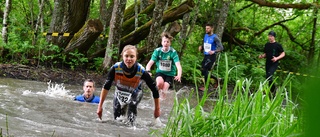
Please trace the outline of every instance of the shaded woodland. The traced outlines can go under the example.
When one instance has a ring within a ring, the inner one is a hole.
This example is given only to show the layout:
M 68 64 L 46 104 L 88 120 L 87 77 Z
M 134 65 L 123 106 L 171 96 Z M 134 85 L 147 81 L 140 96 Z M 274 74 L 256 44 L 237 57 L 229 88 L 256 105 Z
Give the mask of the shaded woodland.
M 284 70 L 299 71 L 299 67 L 320 63 L 319 41 L 319 2 L 315 1 L 295 2 L 280 2 L 261 0 L 235 1 L 218 0 L 208 1 L 186 0 L 90 0 L 83 1 L 75 0 L 37 0 L 30 0 L 26 2 L 15 2 L 11 0 L 6 0 L 1 2 L 0 14 L 3 21 L 2 28 L 2 46 L 0 46 L 1 62 L 17 62 L 23 64 L 74 67 L 83 67 L 94 66 L 94 68 L 106 70 L 115 62 L 120 60 L 119 55 L 125 45 L 137 45 L 139 52 L 139 60 L 144 63 L 148 60 L 153 49 L 159 46 L 159 36 L 162 31 L 169 31 L 175 38 L 173 45 L 179 52 L 180 57 L 185 64 L 190 63 L 185 58 L 195 58 L 199 55 L 196 51 L 196 47 L 201 44 L 201 40 L 204 32 L 203 26 L 207 23 L 213 23 L 215 27 L 215 32 L 223 42 L 226 52 L 238 59 L 248 63 L 256 62 L 255 56 L 260 52 L 267 39 L 266 35 L 271 30 L 275 30 L 277 34 L 277 41 L 284 45 L 288 56 L 283 66 Z M 299 60 L 305 61 L 296 68 L 292 68 L 293 63 Z M 290 53 L 299 53 L 297 55 Z

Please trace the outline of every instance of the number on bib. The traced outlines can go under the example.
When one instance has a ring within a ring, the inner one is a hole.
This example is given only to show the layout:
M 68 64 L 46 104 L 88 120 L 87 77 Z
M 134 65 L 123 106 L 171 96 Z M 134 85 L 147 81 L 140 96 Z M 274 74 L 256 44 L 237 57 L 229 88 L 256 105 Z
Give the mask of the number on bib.
M 159 69 L 163 71 L 171 71 L 171 69 L 172 61 L 170 60 L 160 60 L 160 65 Z
M 128 92 L 121 91 L 117 90 L 119 91 L 116 91 L 116 96 L 121 105 L 129 104 L 131 100 L 131 96 L 132 94 Z
M 209 43 L 204 43 L 204 50 L 205 52 L 209 52 L 211 49 L 211 44 Z

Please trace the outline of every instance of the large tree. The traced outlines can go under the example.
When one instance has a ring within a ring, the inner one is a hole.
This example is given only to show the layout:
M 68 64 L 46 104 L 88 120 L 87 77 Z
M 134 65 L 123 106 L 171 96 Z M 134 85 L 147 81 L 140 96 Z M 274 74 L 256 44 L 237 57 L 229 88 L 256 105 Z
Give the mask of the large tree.
M 146 44 L 147 47 L 150 47 L 150 49 L 153 49 L 158 46 L 159 42 L 159 34 L 161 33 L 161 29 L 163 18 L 163 13 L 166 6 L 167 0 L 155 0 L 155 7 L 153 13 L 152 23 L 150 29 L 148 37 Z
M 123 15 L 125 8 L 125 7 L 127 0 L 115 0 L 114 3 L 112 15 L 110 22 L 110 28 L 108 42 L 104 57 L 103 66 L 104 70 L 105 70 L 110 67 L 113 55 L 117 55 L 117 53 L 114 53 L 114 49 L 119 49 L 120 45 L 120 40 L 121 36 L 120 33 L 122 29 L 121 27 L 123 22 Z M 122 51 L 118 51 L 119 54 Z
M 80 1 L 78 0 L 67 0 L 69 1 L 61 0 L 55 0 L 54 11 L 50 26 L 50 32 L 73 33 L 71 34 L 73 34 L 78 32 L 86 22 L 88 15 L 89 8 L 91 1 L 91 0 Z M 58 37 L 54 37 L 50 39 L 51 38 L 47 39 L 54 44 L 56 44 L 60 46 L 58 47 L 64 48 L 68 45 L 69 41 L 73 38 L 71 36 L 67 37 L 60 36 Z

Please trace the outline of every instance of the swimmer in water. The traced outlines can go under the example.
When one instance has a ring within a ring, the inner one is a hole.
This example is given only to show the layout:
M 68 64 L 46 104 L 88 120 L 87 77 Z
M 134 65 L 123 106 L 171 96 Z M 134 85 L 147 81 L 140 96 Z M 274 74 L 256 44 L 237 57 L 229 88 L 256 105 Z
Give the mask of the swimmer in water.
M 95 84 L 93 80 L 89 79 L 88 79 L 84 81 L 83 88 L 84 93 L 81 95 L 76 96 L 74 99 L 75 100 L 82 102 L 97 103 L 99 103 L 100 99 L 100 97 L 93 94 L 95 90 Z

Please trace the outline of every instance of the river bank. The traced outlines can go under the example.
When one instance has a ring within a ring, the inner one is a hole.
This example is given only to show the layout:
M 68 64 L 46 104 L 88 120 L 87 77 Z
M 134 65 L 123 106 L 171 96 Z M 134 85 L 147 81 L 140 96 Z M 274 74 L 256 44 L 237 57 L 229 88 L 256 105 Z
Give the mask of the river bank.
M 55 68 L 37 67 L 18 64 L 0 64 L 0 77 L 11 78 L 25 80 L 30 80 L 44 82 L 61 83 L 75 85 L 82 85 L 84 80 L 87 79 L 92 79 L 96 82 L 96 87 L 98 88 L 102 87 L 105 82 L 106 74 L 102 74 L 91 70 L 77 69 L 78 70 L 65 69 Z M 175 82 L 175 87 L 173 89 L 177 91 L 183 87 L 184 87 L 190 90 L 196 87 L 192 84 L 188 84 Z M 232 92 L 233 87 L 228 87 L 229 92 Z M 148 89 L 145 84 L 143 87 L 144 89 Z M 215 89 L 210 89 L 210 91 L 215 91 Z M 215 96 L 217 95 L 212 95 Z
M 49 82 L 49 81 L 57 83 L 62 83 L 76 85 L 82 85 L 83 81 L 86 79 L 93 79 L 96 83 L 96 87 L 100 87 L 104 84 L 105 80 L 105 75 L 107 74 L 100 74 L 94 71 L 86 70 L 80 70 L 82 69 L 75 70 L 65 69 L 53 68 L 37 67 L 29 66 L 18 64 L 0 64 L 0 77 L 12 78 L 26 80 L 31 80 L 45 82 Z

